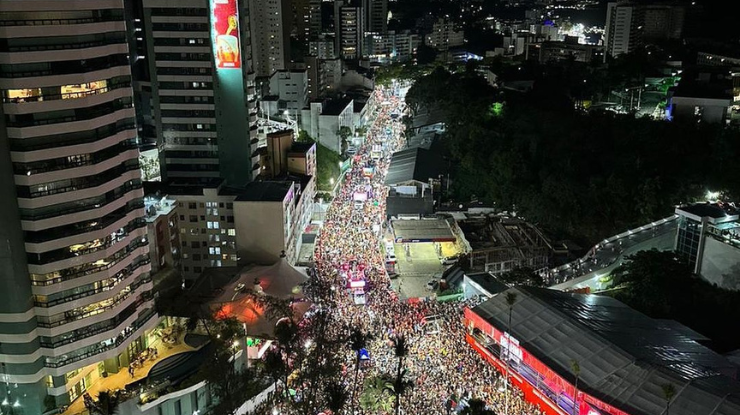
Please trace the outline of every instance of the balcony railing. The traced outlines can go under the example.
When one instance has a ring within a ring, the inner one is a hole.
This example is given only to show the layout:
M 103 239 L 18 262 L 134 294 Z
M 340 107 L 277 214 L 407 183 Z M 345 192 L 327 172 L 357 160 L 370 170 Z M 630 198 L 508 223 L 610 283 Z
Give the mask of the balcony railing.
M 101 261 L 103 264 L 97 265 L 88 263 L 80 266 L 64 269 L 58 272 L 61 276 L 43 280 L 36 279 L 32 279 L 32 284 L 38 286 L 47 286 L 82 277 L 106 270 L 111 268 L 129 257 L 129 253 L 139 248 L 149 246 L 147 241 L 138 240 L 125 248 L 120 256 L 115 257 L 118 253 L 113 254 L 112 256 Z M 144 257 L 145 264 L 150 261 L 147 255 Z
M 63 315 L 62 319 L 46 322 L 41 320 L 45 317 L 39 316 L 37 324 L 39 327 L 50 328 L 58 327 L 68 323 L 80 320 L 106 312 L 116 307 L 135 293 L 137 288 L 142 285 L 151 281 L 151 276 L 147 276 L 147 278 L 142 279 L 133 283 L 128 290 L 113 297 L 107 300 L 113 300 L 112 302 L 104 306 L 91 309 L 87 311 L 75 310 L 71 310 L 55 316 Z M 81 308 L 90 308 L 89 304 L 88 306 Z
M 115 282 L 104 287 L 97 288 L 49 301 L 34 301 L 34 307 L 48 308 L 73 301 L 77 300 L 111 290 L 118 286 L 118 282 L 122 281 L 132 274 L 137 269 L 148 261 L 140 260 L 121 271 L 118 276 L 111 278 L 116 280 Z M 147 278 L 151 281 L 151 276 Z
M 156 311 L 152 308 L 150 308 L 138 319 L 111 343 L 107 345 L 99 344 L 97 348 L 78 355 L 66 357 L 61 360 L 55 361 L 48 357 L 45 363 L 45 366 L 51 368 L 58 368 L 96 355 L 114 349 L 124 343 L 137 330 L 145 325 L 152 317 L 156 315 Z
M 23 220 L 34 221 L 46 219 L 83 211 L 101 208 L 119 199 L 133 190 L 142 188 L 142 184 L 139 182 L 132 184 L 127 183 L 120 188 L 120 193 L 109 198 L 105 196 L 100 198 L 102 203 L 90 204 L 79 204 L 62 209 L 43 212 L 38 212 L 35 210 L 30 213 L 26 211 L 21 211 L 21 219 Z

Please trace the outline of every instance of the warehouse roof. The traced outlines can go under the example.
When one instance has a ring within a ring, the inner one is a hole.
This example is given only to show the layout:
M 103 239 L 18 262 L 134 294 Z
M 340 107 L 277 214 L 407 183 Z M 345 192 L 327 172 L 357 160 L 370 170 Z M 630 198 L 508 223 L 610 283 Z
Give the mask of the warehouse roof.
M 418 242 L 452 242 L 456 240 L 455 236 L 446 220 L 442 219 L 422 219 L 420 220 L 396 220 L 392 222 L 393 233 L 397 243 Z
M 732 378 L 737 375 L 737 368 L 727 359 L 693 340 L 682 330 L 675 330 L 675 323 L 666 324 L 661 320 L 653 319 L 610 297 L 559 292 L 554 290 L 529 287 L 516 287 L 505 291 L 517 293 L 518 300 L 512 308 L 511 331 L 522 347 L 565 379 L 574 382 L 570 364 L 575 359 L 580 365 L 579 389 L 632 415 L 660 414 L 665 410 L 665 398 L 662 391 L 663 385 L 673 384 L 677 391 L 670 410 L 673 415 L 705 414 L 710 415 L 740 414 L 740 383 Z M 508 326 L 509 307 L 504 295 L 498 295 L 472 309 L 473 313 L 488 323 L 500 329 Z

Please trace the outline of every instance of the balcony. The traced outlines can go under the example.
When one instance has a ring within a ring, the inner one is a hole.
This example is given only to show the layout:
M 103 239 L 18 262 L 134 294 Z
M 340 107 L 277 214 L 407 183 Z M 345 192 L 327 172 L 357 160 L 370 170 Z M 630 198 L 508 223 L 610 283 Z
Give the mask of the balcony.
M 201 336 L 194 336 L 179 332 L 174 344 L 165 343 L 159 339 L 153 346 L 157 351 L 157 358 L 145 358 L 142 365 L 135 370 L 133 378 L 125 369 L 100 379 L 87 388 L 86 392 L 95 398 L 100 391 L 113 390 L 139 390 L 143 388 L 144 392 L 141 396 L 148 400 L 154 399 L 165 392 L 173 384 L 166 378 L 173 371 L 192 373 L 201 365 L 207 345 Z M 82 398 L 78 398 L 68 406 L 63 415 L 89 415 L 86 409 Z M 144 403 L 138 400 L 140 394 L 127 394 L 127 398 L 136 399 L 140 405 Z M 164 329 L 158 330 L 160 335 L 172 331 L 172 326 Z
M 138 294 L 137 289 L 142 286 L 151 282 L 151 276 L 148 275 L 146 278 L 140 279 L 128 287 L 125 288 L 116 295 L 108 299 L 92 304 L 62 313 L 47 317 L 42 315 L 38 315 L 38 321 L 37 326 L 45 328 L 53 328 L 104 313 L 117 307 L 133 295 Z M 147 301 L 152 294 L 146 291 L 140 294 L 140 298 L 135 303 Z
M 107 342 L 102 342 L 92 347 L 88 351 L 70 356 L 64 355 L 57 358 L 46 358 L 45 366 L 49 368 L 59 368 L 94 356 L 115 349 L 120 346 L 134 334 L 139 329 L 145 326 L 153 317 L 157 315 L 153 308 L 148 308 L 140 318 L 139 318 L 130 326 L 123 330 L 119 336 Z

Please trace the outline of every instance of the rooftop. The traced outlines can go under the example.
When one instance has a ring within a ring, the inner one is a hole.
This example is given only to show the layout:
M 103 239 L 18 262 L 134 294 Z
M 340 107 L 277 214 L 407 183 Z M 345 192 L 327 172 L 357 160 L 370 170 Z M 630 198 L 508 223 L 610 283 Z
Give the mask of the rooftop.
M 340 115 L 346 108 L 352 104 L 352 99 L 346 98 L 339 99 L 326 101 L 323 107 L 321 115 L 325 115 L 334 116 Z
M 454 242 L 456 239 L 447 221 L 443 219 L 423 219 L 419 220 L 396 220 L 392 222 L 393 233 L 397 243 L 414 242 Z
M 714 414 L 740 414 L 740 383 L 733 379 L 737 374 L 737 367 L 727 359 L 693 340 L 685 330 L 677 330 L 675 322 L 667 324 L 662 320 L 653 319 L 610 297 L 584 294 L 565 293 L 553 290 L 529 287 L 516 287 L 505 291 L 517 293 L 517 301 L 511 309 L 511 332 L 523 348 L 563 378 L 574 382 L 570 363 L 576 359 L 580 365 L 579 389 L 632 415 L 662 414 L 666 406 L 661 386 L 669 383 L 675 385 L 676 395 L 671 403 L 671 415 Z M 508 327 L 509 308 L 504 295 L 497 295 L 473 309 L 472 313 L 500 330 Z
M 162 197 L 149 196 L 145 196 L 144 200 L 146 215 L 146 222 L 152 222 L 161 215 L 168 215 L 176 206 L 176 200 L 170 199 L 166 196 Z
M 289 151 L 289 153 L 299 153 L 304 154 L 310 150 L 312 148 L 316 146 L 316 144 L 312 142 L 294 142 L 291 147 Z
M 494 276 L 487 272 L 482 272 L 478 273 L 466 274 L 466 278 L 479 286 L 489 294 L 491 295 L 495 295 L 502 292 L 507 290 L 509 287 Z
M 393 154 L 385 181 L 386 185 L 395 185 L 411 181 L 416 181 L 424 183 L 428 183 L 431 179 L 436 179 L 441 175 L 446 173 L 445 162 L 443 157 L 438 147 L 430 144 L 430 148 L 426 149 L 422 147 L 409 148 Z
M 247 184 L 244 191 L 236 197 L 236 201 L 252 201 L 275 202 L 279 202 L 283 201 L 291 190 L 293 185 L 293 181 L 259 181 Z
M 504 247 L 545 246 L 546 242 L 540 231 L 534 226 L 520 219 L 482 214 L 484 215 L 467 215 L 466 220 L 458 221 L 458 225 L 463 232 L 465 238 L 470 244 L 472 249 L 482 249 Z
M 678 207 L 676 209 L 676 213 L 690 217 L 695 220 L 699 221 L 703 218 L 709 218 L 710 222 L 714 223 L 730 221 L 738 219 L 738 211 L 733 205 L 725 203 L 699 203 Z

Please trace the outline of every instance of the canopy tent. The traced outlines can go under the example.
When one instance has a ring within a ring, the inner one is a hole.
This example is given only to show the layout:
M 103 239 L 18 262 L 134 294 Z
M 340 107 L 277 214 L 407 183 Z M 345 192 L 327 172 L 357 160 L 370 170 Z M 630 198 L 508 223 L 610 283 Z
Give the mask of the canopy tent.
M 270 266 L 261 266 L 241 270 L 236 278 L 224 287 L 223 292 L 210 303 L 218 310 L 217 315 L 224 317 L 234 317 L 247 325 L 247 333 L 251 337 L 271 338 L 277 320 L 268 318 L 265 314 L 265 310 L 253 297 L 253 293 L 268 295 L 280 299 L 295 299 L 292 305 L 294 316 L 297 320 L 309 309 L 310 303 L 304 300 L 301 290 L 301 285 L 308 280 L 307 275 L 294 267 L 283 257 L 278 262 Z M 253 291 L 251 295 L 247 291 Z

